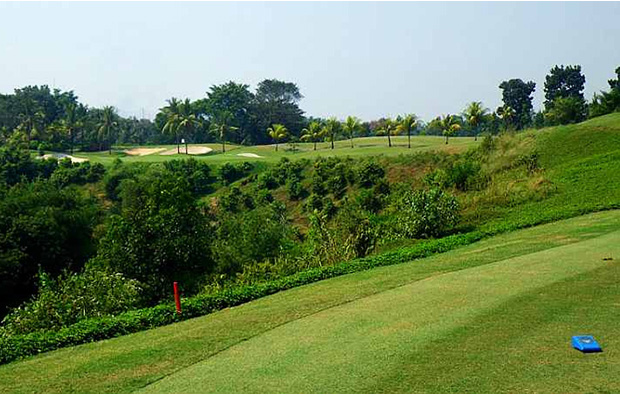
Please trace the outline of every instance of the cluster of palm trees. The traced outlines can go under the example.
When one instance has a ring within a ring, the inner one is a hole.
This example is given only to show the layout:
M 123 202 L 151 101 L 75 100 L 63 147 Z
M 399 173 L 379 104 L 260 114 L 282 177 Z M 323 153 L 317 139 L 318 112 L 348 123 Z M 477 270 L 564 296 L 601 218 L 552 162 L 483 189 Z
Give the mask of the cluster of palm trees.
M 313 142 L 313 149 L 316 150 L 316 143 L 322 141 L 328 138 L 332 149 L 334 149 L 334 141 L 337 134 L 342 132 L 349 138 L 351 148 L 354 148 L 354 140 L 356 133 L 362 130 L 362 124 L 360 119 L 349 115 L 343 123 L 332 117 L 322 123 L 313 120 L 308 126 L 302 130 L 301 141 Z M 388 147 L 392 146 L 391 137 L 396 134 L 406 133 L 408 137 L 408 147 L 411 148 L 410 139 L 411 135 L 419 125 L 419 121 L 417 116 L 412 114 L 408 114 L 404 116 L 400 116 L 393 120 L 390 118 L 383 120 L 381 127 L 376 133 L 380 135 L 386 135 L 388 139 Z
M 166 121 L 162 129 L 162 133 L 168 133 L 174 135 L 177 148 L 177 153 L 180 153 L 180 136 L 184 135 L 185 153 L 188 154 L 188 138 L 194 129 L 202 124 L 202 120 L 196 116 L 192 109 L 190 100 L 188 99 L 181 101 L 175 98 L 171 98 L 168 102 L 168 106 L 162 109 L 166 117 Z

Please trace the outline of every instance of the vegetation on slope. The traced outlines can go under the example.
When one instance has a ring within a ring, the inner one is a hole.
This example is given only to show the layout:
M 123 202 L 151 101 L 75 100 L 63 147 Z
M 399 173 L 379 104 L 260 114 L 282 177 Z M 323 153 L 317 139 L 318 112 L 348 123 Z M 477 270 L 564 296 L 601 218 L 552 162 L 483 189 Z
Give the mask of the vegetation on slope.
M 607 211 L 501 235 L 443 254 L 410 263 L 378 268 L 327 280 L 272 295 L 233 309 L 228 309 L 206 316 L 106 341 L 63 349 L 0 367 L 0 392 L 132 392 L 171 374 L 217 354 L 226 349 L 285 324 L 357 300 L 422 280 L 434 278 L 443 273 L 466 273 L 468 268 L 482 267 L 497 262 L 588 240 L 616 231 L 620 225 L 618 211 Z M 608 257 L 609 251 L 601 251 L 595 256 L 596 264 L 608 265 L 610 272 L 593 272 L 591 281 L 585 277 L 583 282 L 568 280 L 530 294 L 524 293 L 522 301 L 514 299 L 494 310 L 480 310 L 477 316 L 481 325 L 469 325 L 469 330 L 456 329 L 444 337 L 442 342 L 428 343 L 418 357 L 429 359 L 416 366 L 436 370 L 437 375 L 424 374 L 425 380 L 405 381 L 415 389 L 428 382 L 422 391 L 448 392 L 448 386 L 436 387 L 433 383 L 455 385 L 461 377 L 465 379 L 472 366 L 480 370 L 480 378 L 492 377 L 495 367 L 508 363 L 506 367 L 516 372 L 505 380 L 514 380 L 521 385 L 511 392 L 527 391 L 530 373 L 536 368 L 555 370 L 554 366 L 539 364 L 539 358 L 558 361 L 568 375 L 571 366 L 577 371 L 587 369 L 588 380 L 570 383 L 584 385 L 574 392 L 602 392 L 613 387 L 608 380 L 615 377 L 613 353 L 603 353 L 603 360 L 583 359 L 570 350 L 568 336 L 583 327 L 559 331 L 557 326 L 547 324 L 551 320 L 566 327 L 577 316 L 591 318 L 581 321 L 596 323 L 597 333 L 605 333 L 603 347 L 612 347 L 614 325 L 613 303 L 600 303 L 592 311 L 591 297 L 617 299 L 617 288 L 608 283 L 616 278 L 618 264 L 607 264 L 599 259 Z M 476 386 L 460 387 L 462 392 L 476 392 L 475 388 L 489 388 L 485 392 L 497 392 L 506 386 L 488 387 L 493 380 L 481 380 Z M 517 346 L 523 349 L 521 357 L 507 360 L 503 352 L 497 353 L 498 347 L 503 344 L 518 353 Z M 548 373 L 547 378 L 555 380 L 556 387 L 543 386 L 549 392 L 558 392 L 567 381 Z M 494 347 L 478 348 L 481 332 L 489 336 Z M 557 344 L 552 354 L 538 352 L 536 347 L 544 347 Z M 541 342 L 527 342 L 538 330 Z M 609 365 L 609 369 L 596 369 L 601 363 Z M 453 347 L 441 347 L 451 338 Z M 455 359 L 452 350 L 464 350 Z M 485 360 L 494 361 L 487 364 L 480 364 Z M 408 300 L 421 299 L 418 295 Z M 318 332 L 307 335 L 318 337 Z M 394 391 L 405 391 L 394 386 Z M 558 264 L 562 260 L 549 260 Z

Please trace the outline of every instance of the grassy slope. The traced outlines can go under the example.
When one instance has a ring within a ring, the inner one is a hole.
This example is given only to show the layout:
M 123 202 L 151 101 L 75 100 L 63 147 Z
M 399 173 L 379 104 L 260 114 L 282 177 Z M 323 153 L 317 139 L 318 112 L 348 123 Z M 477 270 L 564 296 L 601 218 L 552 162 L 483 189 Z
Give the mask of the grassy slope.
M 411 150 L 407 148 L 407 138 L 403 136 L 395 136 L 393 140 L 393 147 L 388 149 L 386 137 L 375 137 L 357 138 L 354 143 L 355 147 L 351 149 L 349 140 L 335 141 L 335 149 L 331 151 L 329 143 L 318 143 L 316 152 L 312 148 L 312 143 L 301 143 L 297 145 L 299 151 L 293 152 L 286 150 L 287 144 L 280 145 L 278 153 L 273 146 L 267 145 L 246 147 L 242 146 L 227 145 L 227 153 L 221 153 L 221 144 L 199 144 L 203 146 L 207 146 L 215 150 L 213 154 L 190 156 L 210 163 L 219 164 L 226 162 L 261 161 L 270 163 L 279 161 L 283 156 L 291 159 L 314 158 L 321 156 L 347 156 L 356 157 L 374 155 L 383 155 L 392 156 L 414 152 L 433 150 L 446 150 L 450 152 L 459 152 L 478 144 L 472 137 L 462 137 L 450 139 L 450 143 L 446 146 L 444 137 L 438 136 L 415 136 L 411 138 L 412 144 Z M 164 156 L 157 154 L 142 156 L 128 156 L 117 152 L 110 155 L 106 152 L 78 153 L 74 156 L 87 158 L 92 161 L 109 164 L 118 157 L 129 162 L 160 162 L 172 159 L 187 158 L 187 155 L 176 155 Z M 238 156 L 239 153 L 255 153 L 263 158 L 250 158 Z M 176 146 L 161 145 L 161 147 L 171 148 Z
M 620 252 L 620 230 L 602 237 L 426 279 L 376 294 L 294 321 L 228 349 L 217 355 L 144 388 L 144 392 L 257 393 L 279 393 L 468 392 L 481 392 L 480 385 L 491 392 L 510 391 L 572 392 L 577 389 L 593 392 L 596 387 L 606 390 L 620 389 L 620 378 L 614 369 L 597 370 L 596 366 L 620 366 L 620 360 L 612 350 L 620 343 L 616 338 L 620 331 L 615 324 L 613 298 L 620 295 L 619 290 L 608 282 L 603 297 L 607 296 L 607 308 L 598 308 L 607 319 L 585 320 L 580 316 L 566 324 L 566 315 L 559 310 L 584 309 L 591 301 L 574 295 L 534 309 L 534 317 L 504 325 L 499 340 L 497 331 L 489 336 L 478 320 L 479 316 L 493 315 L 503 322 L 512 309 L 523 309 L 531 297 L 570 282 L 589 290 L 583 293 L 591 298 L 593 291 L 601 290 L 596 281 L 591 281 L 588 288 L 580 279 L 585 274 L 601 280 L 620 273 L 618 264 L 609 264 L 601 259 L 607 254 L 618 256 Z M 612 352 L 586 359 L 570 349 L 570 335 L 593 331 Z M 578 385 L 569 384 L 576 374 L 581 378 Z M 518 378 L 502 370 L 507 365 Z M 535 384 L 528 380 L 541 378 Z
M 611 368 L 595 370 L 597 363 L 618 364 L 612 349 L 617 305 L 607 302 L 617 295 L 617 287 L 601 287 L 596 281 L 608 282 L 619 275 L 617 264 L 604 266 L 602 256 L 620 256 L 618 234 L 608 235 L 620 228 L 620 212 L 611 211 L 590 215 L 499 236 L 444 254 L 410 263 L 376 269 L 324 281 L 284 292 L 207 316 L 160 328 L 106 341 L 59 350 L 0 367 L 0 392 L 132 392 L 229 348 L 230 352 L 219 354 L 212 361 L 219 361 L 227 355 L 235 357 L 234 351 L 263 342 L 288 327 L 305 330 L 304 342 L 292 335 L 281 344 L 308 345 L 317 340 L 329 342 L 334 357 L 311 359 L 312 346 L 282 360 L 282 369 L 293 369 L 298 358 L 307 358 L 308 367 L 324 373 L 308 384 L 302 373 L 291 376 L 302 381 L 290 381 L 281 375 L 273 387 L 261 389 L 270 393 L 286 387 L 287 383 L 298 383 L 297 390 L 340 390 L 329 386 L 330 371 L 320 370 L 328 362 L 346 361 L 338 369 L 356 369 L 367 378 L 351 381 L 344 375 L 338 377 L 353 391 L 406 391 L 399 383 L 421 391 L 489 389 L 486 379 L 468 387 L 465 361 L 474 361 L 481 370 L 477 378 L 497 378 L 497 364 L 485 360 L 504 362 L 519 378 L 512 386 L 499 384 L 493 389 L 512 388 L 527 391 L 524 379 L 541 372 L 529 370 L 530 363 L 541 364 L 537 352 L 524 352 L 520 359 L 501 357 L 502 352 L 525 344 L 529 347 L 547 347 L 569 367 L 562 370 L 566 375 L 586 368 L 591 391 L 615 390 Z M 587 359 L 568 350 L 568 333 L 591 329 L 600 336 L 609 352 Z M 595 326 L 580 326 L 573 319 L 593 297 L 603 302 L 597 308 Z M 423 338 L 418 350 L 435 350 L 440 354 L 410 353 L 401 344 L 410 344 L 411 325 L 418 322 Z M 207 391 L 208 387 L 184 387 L 172 376 L 146 391 L 166 390 L 171 382 L 174 391 Z M 542 343 L 527 342 L 528 330 L 538 327 L 545 329 Z M 337 353 L 340 348 L 354 350 L 359 339 L 361 360 L 352 360 Z M 417 376 L 426 369 L 420 358 L 428 358 L 438 367 L 433 376 Z M 481 347 L 473 327 L 491 338 L 490 347 Z M 549 381 L 549 391 L 569 391 L 580 387 L 554 387 L 558 382 L 543 374 Z M 452 336 L 465 340 L 471 354 L 461 354 Z M 269 370 L 250 370 L 246 378 L 250 380 L 255 373 L 272 381 Z M 438 314 L 429 309 L 433 297 L 448 314 Z M 366 375 L 364 359 L 374 355 L 372 374 Z M 593 281 L 573 279 L 571 274 L 586 271 Z M 513 261 L 497 262 L 544 250 L 548 251 L 534 259 L 526 255 Z M 434 337 L 423 329 L 439 328 L 444 337 Z M 247 368 L 265 359 L 241 359 Z M 462 303 L 464 294 L 472 297 L 472 310 Z M 578 290 L 575 298 L 563 299 L 570 288 Z M 276 344 L 261 351 L 286 352 Z M 367 334 L 380 337 L 381 342 L 367 343 Z M 367 355 L 364 350 L 373 344 L 380 348 Z M 219 383 L 216 377 L 207 376 L 207 385 Z M 571 246 L 567 251 L 548 249 L 565 245 Z M 472 322 L 490 322 L 488 329 Z M 571 262 L 570 270 L 564 270 L 563 262 Z M 566 332 L 556 332 L 558 325 L 564 325 Z M 401 364 L 385 370 L 386 363 Z M 528 303 L 531 298 L 548 302 Z M 408 311 L 393 310 L 395 305 Z M 584 240 L 593 240 L 584 244 L 576 244 Z M 380 358 L 389 355 L 400 358 Z

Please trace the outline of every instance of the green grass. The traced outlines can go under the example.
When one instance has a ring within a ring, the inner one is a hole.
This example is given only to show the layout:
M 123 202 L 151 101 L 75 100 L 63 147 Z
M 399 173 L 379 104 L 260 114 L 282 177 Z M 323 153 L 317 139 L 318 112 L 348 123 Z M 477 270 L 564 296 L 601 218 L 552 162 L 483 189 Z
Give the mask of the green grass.
M 346 275 L 283 292 L 207 316 L 119 338 L 50 352 L 0 367 L 0 392 L 131 392 L 141 390 L 149 392 L 249 392 L 489 392 L 618 392 L 616 323 L 617 307 L 620 246 L 620 211 L 606 211 L 498 236 L 453 251 L 413 262 Z M 602 340 L 605 354 L 584 356 L 569 349 L 570 334 L 591 331 Z M 590 302 L 597 302 L 595 311 L 586 311 Z M 581 380 L 569 380 L 571 375 L 580 375 Z M 481 344 L 481 334 L 490 340 Z M 601 261 L 611 255 L 615 261 Z
M 222 153 L 220 144 L 198 144 L 214 149 L 212 153 L 205 155 L 189 155 L 195 158 L 210 163 L 219 164 L 227 162 L 259 161 L 272 163 L 279 161 L 283 156 L 292 160 L 306 158 L 312 159 L 321 156 L 347 156 L 356 157 L 382 155 L 393 156 L 415 152 L 434 150 L 445 150 L 449 152 L 460 152 L 479 144 L 471 137 L 459 137 L 450 139 L 449 145 L 445 145 L 445 139 L 440 136 L 412 136 L 411 141 L 411 149 L 407 148 L 407 136 L 397 136 L 392 138 L 393 147 L 387 147 L 387 137 L 373 137 L 355 138 L 354 143 L 354 148 L 350 148 L 350 140 L 335 141 L 335 150 L 330 150 L 330 143 L 322 142 L 317 144 L 317 150 L 314 152 L 312 143 L 299 143 L 295 152 L 290 151 L 288 144 L 280 144 L 277 153 L 274 145 L 247 146 L 227 145 L 226 152 Z M 112 156 L 107 151 L 101 152 L 77 152 L 74 156 L 87 158 L 93 162 L 99 162 L 106 165 L 110 164 L 117 158 L 130 162 L 161 162 L 173 159 L 188 158 L 186 154 L 164 156 L 157 153 L 143 156 L 131 156 L 124 154 L 124 150 L 133 147 L 119 147 L 112 151 Z M 251 153 L 261 156 L 261 158 L 251 158 L 238 156 L 239 153 Z M 147 148 L 175 148 L 177 145 L 160 145 L 158 146 L 150 146 Z

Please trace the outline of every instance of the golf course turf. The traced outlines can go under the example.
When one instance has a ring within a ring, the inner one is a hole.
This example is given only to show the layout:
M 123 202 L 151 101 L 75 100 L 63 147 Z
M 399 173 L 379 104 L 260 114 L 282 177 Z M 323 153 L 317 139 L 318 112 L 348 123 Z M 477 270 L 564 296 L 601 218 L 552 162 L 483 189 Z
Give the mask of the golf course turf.
M 300 287 L 196 319 L 119 338 L 50 352 L 0 367 L 0 392 L 435 392 L 618 392 L 620 386 L 617 325 L 620 270 L 620 211 L 606 211 L 501 235 L 443 254 L 403 264 L 356 273 Z M 584 355 L 570 348 L 570 335 L 592 333 L 604 348 L 601 354 Z

